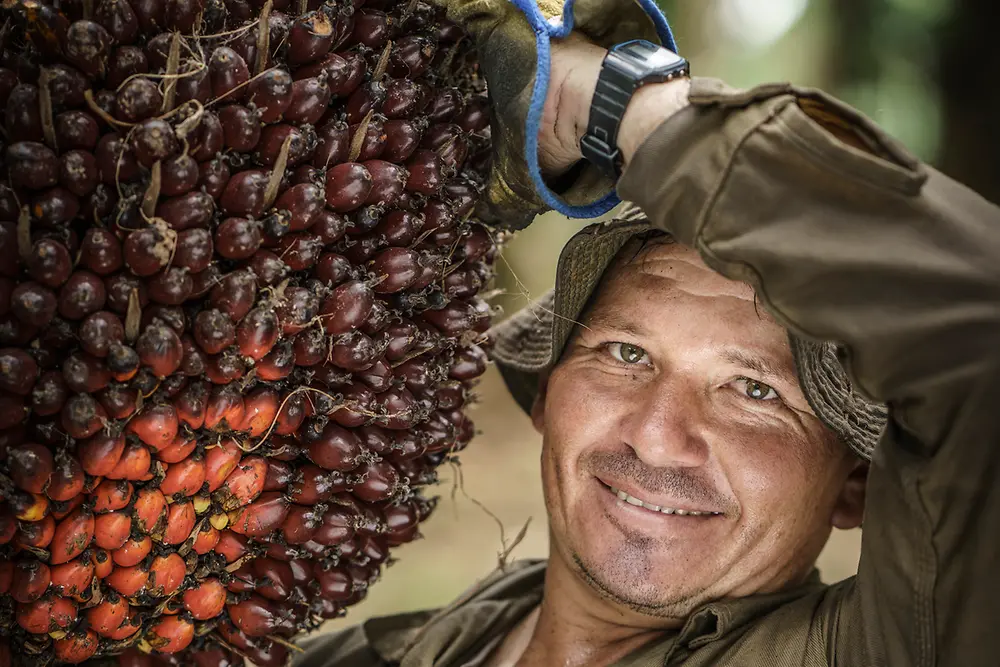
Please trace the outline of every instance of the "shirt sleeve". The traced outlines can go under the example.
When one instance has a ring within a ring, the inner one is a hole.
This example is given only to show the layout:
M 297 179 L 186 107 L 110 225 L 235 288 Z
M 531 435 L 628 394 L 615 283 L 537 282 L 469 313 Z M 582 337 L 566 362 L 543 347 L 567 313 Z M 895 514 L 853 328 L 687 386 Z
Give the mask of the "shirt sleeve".
M 857 389 L 889 406 L 890 421 L 874 456 L 869 477 L 861 560 L 857 580 L 830 623 L 830 663 L 849 667 L 896 666 L 995 665 L 1000 658 L 1000 636 L 993 623 L 1000 615 L 1000 542 L 994 532 L 1000 524 L 1000 214 L 1000 210 L 974 192 L 921 163 L 862 114 L 818 91 L 777 84 L 739 92 L 715 80 L 695 79 L 689 106 L 658 127 L 638 150 L 618 185 L 619 194 L 644 209 L 652 223 L 700 252 L 707 264 L 727 277 L 752 284 L 774 317 L 797 335 L 839 343 L 844 352 L 844 364 Z

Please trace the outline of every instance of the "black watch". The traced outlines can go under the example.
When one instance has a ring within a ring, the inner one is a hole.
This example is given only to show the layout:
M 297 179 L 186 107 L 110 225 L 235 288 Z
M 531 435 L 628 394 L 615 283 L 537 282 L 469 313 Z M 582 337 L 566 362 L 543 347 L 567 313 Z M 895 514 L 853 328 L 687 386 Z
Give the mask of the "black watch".
M 645 40 L 633 40 L 613 46 L 604 59 L 591 107 L 587 131 L 581 141 L 583 157 L 616 180 L 620 177 L 622 164 L 621 153 L 617 145 L 618 132 L 625 110 L 635 91 L 644 84 L 662 82 L 689 75 L 690 67 L 688 61 L 666 48 Z

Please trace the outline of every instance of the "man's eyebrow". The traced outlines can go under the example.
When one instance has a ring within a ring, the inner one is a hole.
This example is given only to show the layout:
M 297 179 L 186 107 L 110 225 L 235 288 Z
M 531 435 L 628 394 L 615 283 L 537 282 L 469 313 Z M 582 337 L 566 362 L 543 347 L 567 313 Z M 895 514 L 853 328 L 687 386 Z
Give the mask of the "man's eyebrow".
M 584 323 L 585 328 L 596 328 L 623 332 L 638 337 L 642 337 L 648 335 L 649 331 L 643 325 L 623 316 L 619 313 L 611 310 L 600 310 L 591 314 Z
M 787 379 L 787 373 L 777 366 L 771 361 L 765 357 L 745 350 L 734 348 L 727 348 L 721 355 L 724 360 L 732 364 L 744 367 L 761 375 L 773 378 L 783 379 Z

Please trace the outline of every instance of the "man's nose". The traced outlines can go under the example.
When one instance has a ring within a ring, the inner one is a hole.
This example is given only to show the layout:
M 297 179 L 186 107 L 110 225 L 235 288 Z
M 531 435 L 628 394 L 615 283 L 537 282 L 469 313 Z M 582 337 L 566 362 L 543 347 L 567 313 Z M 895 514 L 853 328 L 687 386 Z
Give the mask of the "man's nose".
M 691 383 L 681 376 L 664 374 L 653 385 L 646 385 L 633 396 L 633 408 L 627 413 L 622 434 L 625 441 L 647 465 L 655 467 L 695 467 L 703 465 L 708 461 L 709 451 L 704 435 L 706 430 L 706 412 L 698 393 Z

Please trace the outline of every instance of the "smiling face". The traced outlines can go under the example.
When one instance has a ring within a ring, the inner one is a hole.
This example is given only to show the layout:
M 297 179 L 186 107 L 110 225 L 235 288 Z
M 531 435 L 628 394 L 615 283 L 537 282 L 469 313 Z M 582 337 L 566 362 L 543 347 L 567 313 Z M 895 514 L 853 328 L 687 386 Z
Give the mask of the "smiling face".
M 549 377 L 532 416 L 543 437 L 542 473 L 552 535 L 552 557 L 617 609 L 647 617 L 682 619 L 702 602 L 778 590 L 800 582 L 811 569 L 833 526 L 849 528 L 860 524 L 863 501 L 857 461 L 812 412 L 798 384 L 786 331 L 756 305 L 750 287 L 725 279 L 704 265 L 695 252 L 677 244 L 655 243 L 608 271 L 593 303 Z

